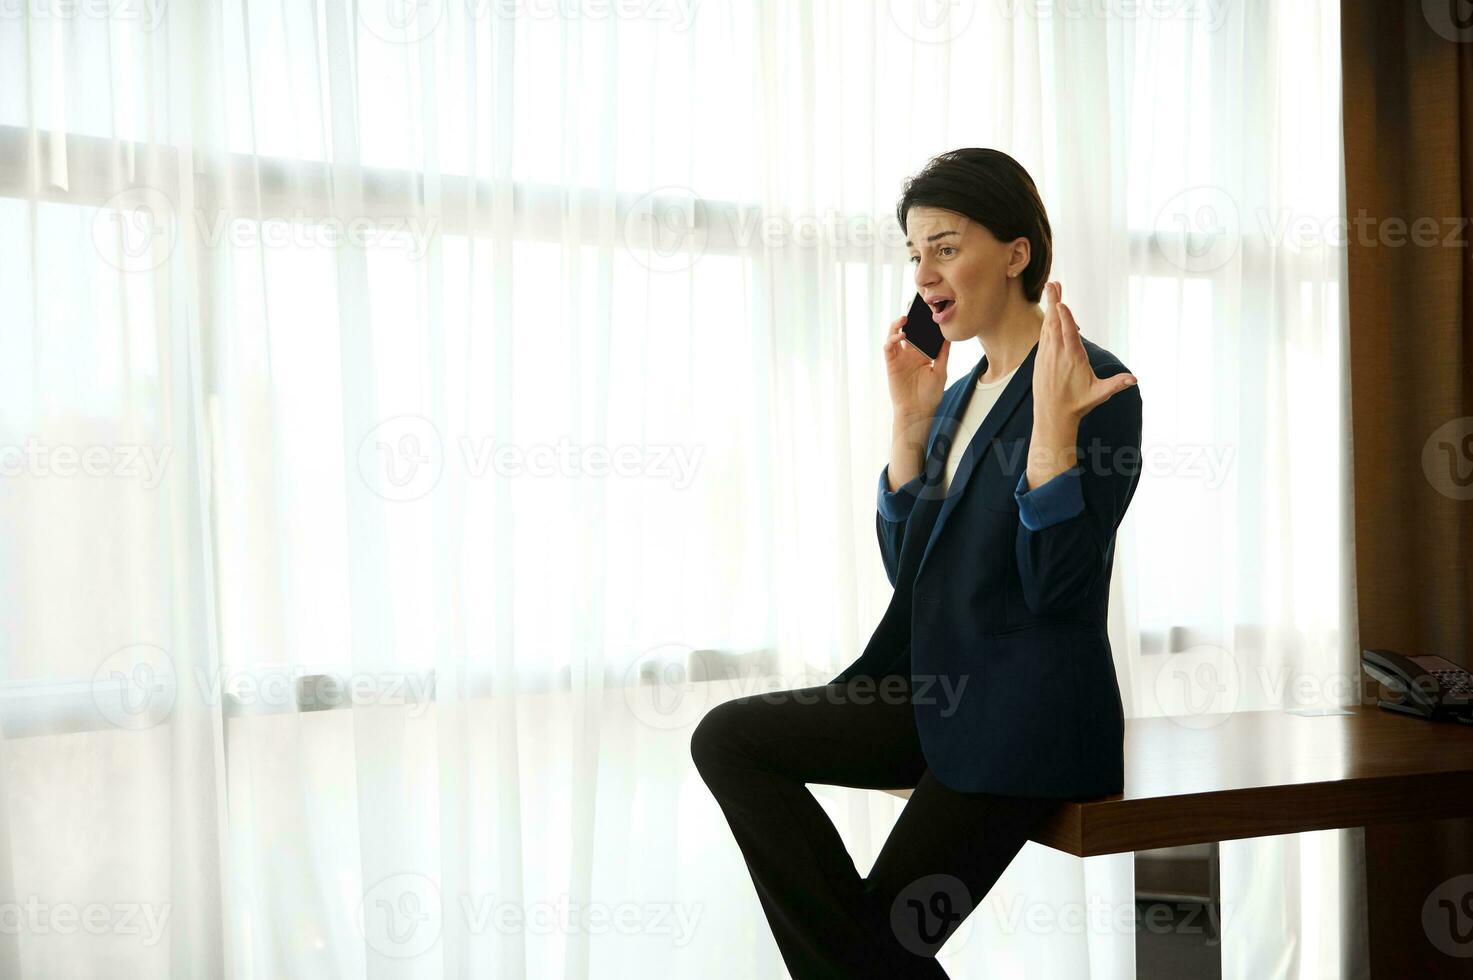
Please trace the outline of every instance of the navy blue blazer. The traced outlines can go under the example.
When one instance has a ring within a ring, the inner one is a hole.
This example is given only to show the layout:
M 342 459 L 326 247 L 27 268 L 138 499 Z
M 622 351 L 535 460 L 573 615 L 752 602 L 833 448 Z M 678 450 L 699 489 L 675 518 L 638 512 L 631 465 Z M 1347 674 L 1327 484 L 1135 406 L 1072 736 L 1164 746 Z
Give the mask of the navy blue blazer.
M 918 737 L 930 770 L 943 784 L 957 791 L 1053 798 L 1090 798 L 1123 790 L 1123 709 L 1105 623 L 1115 534 L 1139 481 L 1142 402 L 1138 384 L 1119 391 L 1087 414 L 1078 425 L 1077 465 L 1024 493 L 1033 419 L 1032 379 L 1036 343 L 974 434 L 945 493 L 939 486 L 952 436 L 987 362 L 985 354 L 969 374 L 946 389 L 929 428 L 923 473 L 891 492 L 887 464 L 880 474 L 876 524 L 883 564 L 895 592 L 862 655 L 830 683 L 859 677 L 910 676 Z M 1104 378 L 1128 370 L 1118 357 L 1081 337 L 1096 375 Z

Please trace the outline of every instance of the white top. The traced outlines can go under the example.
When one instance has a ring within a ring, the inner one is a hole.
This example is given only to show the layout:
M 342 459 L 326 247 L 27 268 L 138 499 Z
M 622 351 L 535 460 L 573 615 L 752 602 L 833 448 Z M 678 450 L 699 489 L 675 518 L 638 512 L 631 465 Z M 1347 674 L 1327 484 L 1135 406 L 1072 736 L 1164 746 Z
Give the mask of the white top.
M 942 483 L 942 492 L 946 493 L 967 447 L 990 410 L 1000 397 L 1004 388 L 1022 362 L 1005 376 L 995 381 L 984 383 L 979 379 L 959 422 L 959 426 L 947 457 Z

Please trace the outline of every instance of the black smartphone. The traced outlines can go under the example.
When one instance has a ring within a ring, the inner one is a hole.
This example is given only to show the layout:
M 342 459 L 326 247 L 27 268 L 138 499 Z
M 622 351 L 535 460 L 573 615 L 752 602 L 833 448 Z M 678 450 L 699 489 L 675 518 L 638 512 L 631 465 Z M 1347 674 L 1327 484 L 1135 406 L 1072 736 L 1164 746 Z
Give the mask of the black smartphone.
M 939 356 L 944 339 L 939 327 L 933 319 L 931 310 L 920 293 L 916 293 L 903 326 L 905 338 L 920 351 L 933 360 Z

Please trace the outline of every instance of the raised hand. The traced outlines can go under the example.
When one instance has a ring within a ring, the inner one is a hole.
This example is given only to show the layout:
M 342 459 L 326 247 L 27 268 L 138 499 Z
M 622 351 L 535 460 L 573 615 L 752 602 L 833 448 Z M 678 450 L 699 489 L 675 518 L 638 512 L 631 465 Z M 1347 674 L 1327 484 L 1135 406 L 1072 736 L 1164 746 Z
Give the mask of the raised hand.
M 1080 336 L 1080 331 L 1068 307 L 1061 302 L 1061 283 L 1049 282 L 1045 289 L 1046 311 L 1040 335 L 1032 379 L 1035 417 L 1057 424 L 1076 423 L 1097 406 L 1138 381 L 1133 375 L 1122 373 L 1102 379 L 1095 375 Z

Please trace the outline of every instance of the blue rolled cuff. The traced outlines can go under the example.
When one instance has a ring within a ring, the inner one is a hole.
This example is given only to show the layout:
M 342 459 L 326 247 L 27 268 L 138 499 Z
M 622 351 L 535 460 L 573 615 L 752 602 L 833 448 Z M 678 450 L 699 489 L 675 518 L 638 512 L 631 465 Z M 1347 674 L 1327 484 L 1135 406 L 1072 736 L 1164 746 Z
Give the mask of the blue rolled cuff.
M 1071 518 L 1084 511 L 1081 484 L 1083 466 L 1075 465 L 1031 490 L 1026 490 L 1027 472 L 1021 475 L 1014 492 L 1022 524 L 1030 530 L 1037 531 Z
M 923 482 L 920 474 L 894 491 L 889 490 L 888 481 L 888 463 L 883 467 L 879 477 L 877 507 L 881 517 L 890 522 L 897 523 L 907 520 L 914 505 Z

